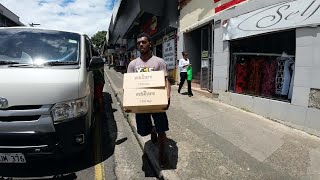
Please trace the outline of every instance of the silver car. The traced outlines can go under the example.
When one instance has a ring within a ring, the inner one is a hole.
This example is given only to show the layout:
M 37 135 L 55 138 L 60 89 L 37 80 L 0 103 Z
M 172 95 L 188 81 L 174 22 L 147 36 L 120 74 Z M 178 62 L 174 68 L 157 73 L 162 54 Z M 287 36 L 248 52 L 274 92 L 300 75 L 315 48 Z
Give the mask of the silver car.
M 94 121 L 93 109 L 94 99 L 94 85 L 93 70 L 104 67 L 103 59 L 98 57 L 92 57 L 92 45 L 88 36 L 79 33 L 21 27 L 15 28 L 0 28 L 0 163 L 26 163 L 28 159 L 39 158 L 44 158 L 78 152 L 84 149 L 87 143 L 87 139 Z

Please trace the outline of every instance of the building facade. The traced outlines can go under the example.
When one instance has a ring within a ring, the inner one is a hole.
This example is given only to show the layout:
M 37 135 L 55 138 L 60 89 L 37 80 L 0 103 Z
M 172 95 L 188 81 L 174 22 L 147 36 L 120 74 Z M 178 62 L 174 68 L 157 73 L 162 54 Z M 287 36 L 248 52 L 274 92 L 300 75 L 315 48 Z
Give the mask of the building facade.
M 122 0 L 115 6 L 113 15 L 109 29 L 109 44 L 120 44 L 125 46 L 125 52 L 127 53 L 126 57 L 138 57 L 139 55 L 136 44 L 136 38 L 139 33 L 143 32 L 147 33 L 152 37 L 153 43 L 153 54 L 164 59 L 166 61 L 169 72 L 169 78 L 172 82 L 176 80 L 177 52 L 177 36 L 176 36 L 178 25 L 178 2 L 170 0 Z
M 195 0 L 190 0 L 181 6 L 179 22 L 180 26 L 178 32 L 178 56 L 183 50 L 188 52 L 201 88 L 209 91 L 218 96 L 220 100 L 226 103 L 269 118 L 305 131 L 320 136 L 320 80 L 320 54 L 318 50 L 320 46 L 320 0 L 270 0 L 266 1 L 254 0 L 204 0 L 200 3 Z
M 0 27 L 4 27 L 21 26 L 25 26 L 19 21 L 19 17 L 12 12 L 1 4 L 0 5 Z

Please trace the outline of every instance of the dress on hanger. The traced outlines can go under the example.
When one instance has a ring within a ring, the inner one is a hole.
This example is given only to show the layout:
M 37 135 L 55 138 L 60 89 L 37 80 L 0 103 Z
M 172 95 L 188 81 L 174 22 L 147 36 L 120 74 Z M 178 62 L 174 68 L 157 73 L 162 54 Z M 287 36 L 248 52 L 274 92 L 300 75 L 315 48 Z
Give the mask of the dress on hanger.
M 249 76 L 248 89 L 249 93 L 256 94 L 256 95 L 260 95 L 261 87 L 262 68 L 262 67 L 264 60 L 259 57 L 259 59 L 255 58 L 251 59 L 249 67 L 251 71 L 251 73 Z
M 242 62 L 236 64 L 236 93 L 244 93 L 247 89 L 248 83 L 247 79 L 248 73 L 248 63 Z
M 294 63 L 293 59 L 289 57 L 280 57 L 276 59 L 279 61 L 278 62 L 278 66 L 276 78 L 276 94 L 285 96 L 288 95 L 290 86 L 291 78 L 292 75 L 290 71 L 290 68 Z
M 270 97 L 274 95 L 275 91 L 275 84 L 277 69 L 277 62 L 273 60 L 265 60 L 263 64 L 262 75 L 262 82 L 263 82 L 261 86 L 261 95 L 263 96 Z

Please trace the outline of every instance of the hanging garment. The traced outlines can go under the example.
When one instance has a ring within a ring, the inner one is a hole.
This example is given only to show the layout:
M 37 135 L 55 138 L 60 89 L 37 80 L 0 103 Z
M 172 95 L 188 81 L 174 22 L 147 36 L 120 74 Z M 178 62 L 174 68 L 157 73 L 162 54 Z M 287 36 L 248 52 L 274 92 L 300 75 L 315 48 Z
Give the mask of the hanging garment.
M 294 62 L 291 66 L 292 74 L 291 78 L 289 91 L 288 98 L 288 99 L 292 99 L 293 88 L 294 84 L 295 69 L 295 65 Z
M 294 63 L 294 61 L 289 57 L 280 57 L 276 60 L 278 60 L 278 66 L 276 80 L 276 94 L 280 95 L 284 95 L 284 96 L 288 95 L 290 86 L 291 79 L 292 73 L 290 70 L 290 68 Z
M 266 60 L 263 64 L 262 74 L 261 95 L 263 96 L 270 97 L 274 95 L 275 91 L 275 86 L 274 86 L 276 78 L 277 68 L 277 61 L 275 60 L 269 60 L 271 61 Z
M 261 59 L 251 59 L 249 67 L 250 71 L 251 69 L 251 73 L 249 76 L 248 88 L 248 92 L 256 95 L 260 95 L 261 89 L 261 85 L 262 71 L 262 67 L 264 60 L 260 58 Z
M 247 88 L 248 83 L 247 85 L 248 80 L 247 82 L 248 68 L 248 64 L 246 63 L 237 63 L 236 66 L 236 93 L 244 93 L 247 89 Z

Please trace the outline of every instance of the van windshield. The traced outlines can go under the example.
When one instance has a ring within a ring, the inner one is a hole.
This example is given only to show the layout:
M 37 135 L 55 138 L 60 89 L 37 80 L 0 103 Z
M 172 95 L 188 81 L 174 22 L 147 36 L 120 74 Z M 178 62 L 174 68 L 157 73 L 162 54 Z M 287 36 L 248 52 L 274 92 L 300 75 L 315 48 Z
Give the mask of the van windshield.
M 51 65 L 55 64 L 66 65 L 72 65 L 79 64 L 80 35 L 75 33 L 63 32 L 57 31 L 25 29 L 21 28 L 15 29 L 7 28 L 9 29 L 0 29 L 0 64 L 20 64 L 43 65 Z

